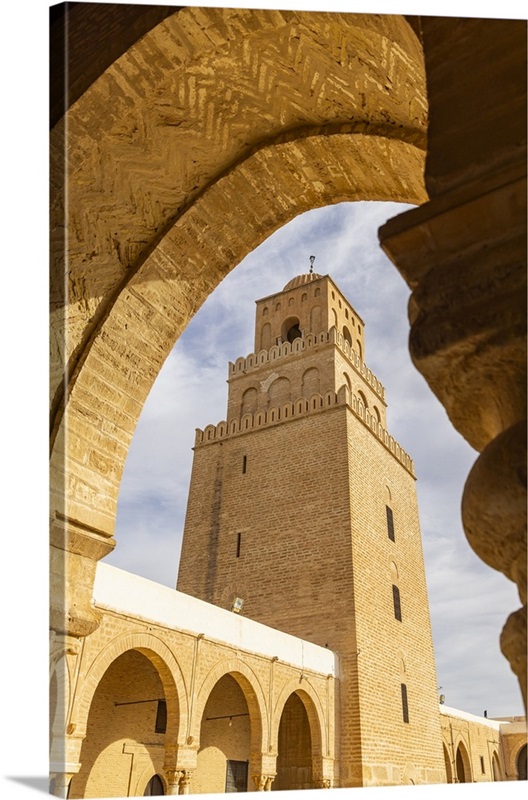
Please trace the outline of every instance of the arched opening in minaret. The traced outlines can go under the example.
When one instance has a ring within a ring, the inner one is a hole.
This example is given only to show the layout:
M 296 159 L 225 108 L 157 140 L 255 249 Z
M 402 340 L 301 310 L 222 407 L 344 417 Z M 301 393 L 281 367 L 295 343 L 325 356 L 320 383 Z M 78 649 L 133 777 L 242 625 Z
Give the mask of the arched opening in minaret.
M 363 405 L 363 406 L 366 410 L 368 407 L 368 402 L 364 393 L 360 390 L 358 390 L 357 393 L 358 397 Z
M 312 742 L 309 719 L 303 702 L 297 693 L 293 693 L 288 699 L 283 710 L 279 727 L 278 741 L 277 772 L 275 779 L 272 785 L 272 790 L 297 790 L 314 788 L 312 770 Z
M 282 340 L 292 343 L 298 338 L 302 338 L 302 332 L 299 326 L 299 319 L 296 317 L 290 317 L 284 321 L 281 328 Z

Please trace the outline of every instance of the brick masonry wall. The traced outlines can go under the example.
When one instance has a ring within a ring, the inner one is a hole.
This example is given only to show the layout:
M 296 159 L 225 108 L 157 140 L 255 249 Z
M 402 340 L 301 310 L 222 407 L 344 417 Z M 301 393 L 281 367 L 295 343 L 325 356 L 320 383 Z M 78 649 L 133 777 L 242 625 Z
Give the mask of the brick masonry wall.
M 244 614 L 339 652 L 342 668 L 341 693 L 341 778 L 349 785 L 364 783 L 400 783 L 404 774 L 422 783 L 445 779 L 438 720 L 436 682 L 414 482 L 411 476 L 345 405 L 196 448 L 178 585 L 179 589 L 227 608 L 235 595 L 244 598 Z M 402 622 L 393 619 L 391 562 L 397 563 L 404 615 Z M 395 544 L 388 539 L 385 509 L 387 485 L 390 489 L 397 533 Z M 411 723 L 402 722 L 400 685 L 408 682 Z M 422 752 L 422 763 L 407 764 L 405 752 Z M 387 714 L 392 724 L 387 738 Z
M 444 781 L 444 770 L 440 744 L 436 677 L 419 521 L 414 479 L 381 445 L 353 414 L 347 411 L 351 521 L 351 542 L 354 582 L 356 635 L 359 652 L 357 659 L 361 748 L 365 784 L 396 783 L 431 783 Z M 407 686 L 409 722 L 403 721 L 401 683 Z M 396 619 L 392 586 L 398 586 L 400 596 L 401 620 Z M 352 728 L 342 730 L 342 747 L 349 740 L 351 749 L 357 732 Z M 392 509 L 395 541 L 389 539 L 386 510 L 387 505 Z

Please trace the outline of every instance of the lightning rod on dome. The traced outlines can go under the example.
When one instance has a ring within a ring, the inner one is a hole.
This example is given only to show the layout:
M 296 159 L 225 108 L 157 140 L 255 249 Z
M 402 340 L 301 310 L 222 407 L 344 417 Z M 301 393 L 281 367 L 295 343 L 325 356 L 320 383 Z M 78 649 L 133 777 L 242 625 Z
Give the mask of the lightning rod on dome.
M 315 256 L 313 255 L 312 254 L 309 258 L 310 262 L 310 269 L 309 271 L 311 275 L 313 272 L 313 264 L 315 260 Z

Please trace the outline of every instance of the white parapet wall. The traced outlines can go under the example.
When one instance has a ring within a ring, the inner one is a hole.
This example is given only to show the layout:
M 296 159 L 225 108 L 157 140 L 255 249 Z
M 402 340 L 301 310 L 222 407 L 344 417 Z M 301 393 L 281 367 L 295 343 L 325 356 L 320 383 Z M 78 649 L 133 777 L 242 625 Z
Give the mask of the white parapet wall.
M 338 659 L 336 654 L 332 651 L 262 624 L 250 619 L 139 576 L 132 574 L 103 562 L 98 562 L 93 592 L 93 602 L 99 607 L 198 635 L 202 634 L 209 639 L 236 647 L 242 651 L 273 657 L 291 665 L 322 674 L 338 677 Z
M 440 704 L 440 713 L 447 716 L 455 717 L 466 721 L 488 726 L 488 727 L 498 731 L 501 727 L 502 723 L 494 719 L 476 715 Z

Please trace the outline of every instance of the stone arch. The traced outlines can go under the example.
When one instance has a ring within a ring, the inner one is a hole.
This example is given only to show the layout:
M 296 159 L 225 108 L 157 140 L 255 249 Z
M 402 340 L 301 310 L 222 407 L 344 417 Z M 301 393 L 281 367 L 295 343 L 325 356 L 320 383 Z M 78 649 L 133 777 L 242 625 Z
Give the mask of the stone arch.
M 88 452 L 82 460 L 86 464 L 104 464 L 105 460 L 100 457 L 106 451 L 106 437 L 102 430 L 113 431 L 114 452 L 111 465 L 102 471 L 100 467 L 79 469 L 78 454 L 68 447 L 73 438 L 66 439 L 61 416 L 54 415 L 56 421 L 53 451 L 59 463 L 53 457 L 51 471 L 52 485 L 57 491 L 56 506 L 59 511 L 63 508 L 62 476 L 65 468 L 77 489 L 69 494 L 69 510 L 76 519 L 84 519 L 89 511 L 90 519 L 97 522 L 96 527 L 110 536 L 113 530 L 118 490 L 126 455 L 141 408 L 164 361 L 196 306 L 201 304 L 207 295 L 205 289 L 196 297 L 183 288 L 182 279 L 168 262 L 161 244 L 149 256 L 117 297 L 97 336 L 92 339 L 83 352 L 83 359 L 76 370 L 69 396 L 69 428 L 74 434 L 78 423 L 86 427 L 85 407 L 93 409 L 88 427 L 93 426 L 93 436 L 86 436 Z M 303 205 L 300 197 L 280 219 L 270 210 L 277 205 L 270 199 L 257 231 L 250 220 L 240 220 L 241 229 L 246 226 L 251 237 L 232 260 L 225 258 L 225 264 L 218 263 L 224 248 L 213 242 L 199 254 L 188 254 L 192 261 L 203 260 L 203 268 L 212 271 L 214 284 L 263 239 L 302 210 L 324 204 L 313 197 Z M 220 214 L 221 192 L 239 191 L 233 174 L 222 179 L 196 202 L 188 213 L 193 219 L 180 219 L 171 230 L 171 242 L 164 242 L 169 251 L 182 246 L 187 237 L 184 223 L 197 225 L 210 204 L 215 217 Z M 144 350 L 144 358 L 126 362 L 127 346 L 117 345 L 122 329 L 128 329 L 134 350 Z M 135 417 L 125 416 L 118 411 L 124 396 L 134 401 Z M 159 274 L 166 288 L 162 306 L 155 295 Z M 161 329 L 153 335 L 151 320 L 152 313 L 159 313 Z M 110 394 L 114 402 L 101 409 L 100 396 Z M 311 159 L 319 155 L 315 142 L 311 141 Z M 108 367 L 110 361 L 117 362 L 110 374 Z M 356 197 L 361 199 L 371 193 L 366 190 Z M 220 185 L 225 181 L 234 184 L 232 188 Z M 264 185 L 259 180 L 259 201 Z M 100 488 L 96 491 L 89 487 L 97 482 Z M 255 203 L 248 199 L 247 208 L 258 202 L 255 196 Z M 335 195 L 328 195 L 328 201 L 335 200 Z M 269 190 L 275 192 L 276 186 L 269 186 Z M 401 197 L 411 201 L 417 198 Z
M 159 764 L 156 764 L 157 770 L 154 774 L 151 765 L 146 766 L 137 778 L 135 789 L 132 790 L 133 796 L 137 796 L 140 797 L 145 796 L 145 790 L 154 777 L 157 777 L 163 786 L 165 796 L 167 793 L 167 783 L 161 763 L 163 759 L 158 757 Z
M 290 316 L 283 321 L 281 328 L 281 335 L 283 342 L 289 341 L 291 345 L 297 338 L 299 338 L 303 335 L 299 327 L 300 322 L 298 316 Z
M 59 545 L 52 550 L 64 583 L 52 607 L 52 626 L 61 631 L 64 617 L 70 615 L 70 632 L 94 630 L 99 615 L 89 606 L 95 536 L 99 558 L 112 549 L 118 493 L 127 453 L 143 404 L 171 348 L 193 314 L 224 276 L 275 230 L 303 211 L 343 201 L 384 200 L 418 203 L 426 200 L 423 178 L 426 104 L 422 52 L 417 38 L 404 17 L 396 16 L 181 8 L 140 39 L 96 80 L 68 111 L 68 194 L 61 180 L 65 119 L 51 133 L 51 161 L 58 166 L 52 181 L 51 218 L 51 339 L 52 451 L 50 471 L 53 535 L 63 542 L 64 528 L 72 525 L 80 542 L 88 525 L 87 559 L 77 551 L 65 563 Z M 202 88 L 209 111 L 206 120 L 185 89 L 189 68 L 210 74 Z M 270 72 L 270 86 L 277 88 L 277 102 L 271 102 L 257 77 L 248 81 L 247 56 Z M 66 202 L 70 233 L 68 259 L 68 306 L 64 298 L 63 225 Z M 226 102 L 223 84 L 239 90 L 242 113 Z M 316 64 L 322 65 L 323 82 L 318 93 L 310 90 Z M 358 58 L 358 44 L 381 56 L 368 61 Z M 85 581 L 73 581 L 67 570 L 85 571 Z M 115 103 L 108 105 L 108 93 L 119 84 Z M 392 92 L 384 90 L 390 63 Z M 294 60 L 301 37 L 304 59 Z M 284 103 L 284 86 L 296 101 Z M 296 193 L 290 191 L 291 175 L 296 175 Z M 186 97 L 184 108 L 173 101 L 180 95 Z M 113 191 L 112 211 L 108 211 L 108 191 Z M 152 65 L 150 53 L 161 55 Z M 70 379 L 63 393 L 65 373 Z
M 269 734 L 266 728 L 267 706 L 263 688 L 256 674 L 245 662 L 238 658 L 230 658 L 222 661 L 212 668 L 199 687 L 196 696 L 190 728 L 192 738 L 194 743 L 199 742 L 201 722 L 206 703 L 213 689 L 220 679 L 227 675 L 231 676 L 239 685 L 244 695 L 249 709 L 251 725 L 251 753 L 264 752 L 264 748 L 268 746 Z
M 365 410 L 368 409 L 368 403 L 365 394 L 360 390 L 358 390 L 357 393 L 358 397 L 362 403 L 364 407 Z
M 351 334 L 349 328 L 345 325 L 343 328 L 343 336 L 345 343 L 346 341 L 351 348 L 352 346 L 352 339 Z
M 442 744 L 444 760 L 446 772 L 446 777 L 447 783 L 453 783 L 453 774 L 450 757 L 449 756 L 448 747 L 444 741 Z
M 120 656 L 131 650 L 137 650 L 149 659 L 160 676 L 167 705 L 167 741 L 171 740 L 175 743 L 184 743 L 188 719 L 188 701 L 183 674 L 174 655 L 164 642 L 151 633 L 127 633 L 119 636 L 100 651 L 90 667 L 75 699 L 72 714 L 72 722 L 76 728 L 76 734 L 85 733 L 88 716 L 93 697 L 102 678 L 111 664 Z
M 327 723 L 321 701 L 315 689 L 307 679 L 303 678 L 300 684 L 298 679 L 293 679 L 283 687 L 274 705 L 272 712 L 270 742 L 275 753 L 277 749 L 280 719 L 288 698 L 295 693 L 300 697 L 307 712 L 312 742 L 312 752 L 315 758 L 328 754 L 324 751 L 327 749 L 326 739 Z
M 455 760 L 456 782 L 461 783 L 467 783 L 472 782 L 472 777 L 471 766 L 467 747 L 461 738 L 456 749 Z
M 118 796 L 137 793 L 138 769 L 150 765 L 150 775 L 162 770 L 166 758 L 174 764 L 177 748 L 176 734 L 179 720 L 168 709 L 172 699 L 166 696 L 161 672 L 148 652 L 130 648 L 113 660 L 103 675 L 92 698 L 81 750 L 78 759 L 81 767 L 71 780 L 71 797 L 98 796 Z
M 503 779 L 502 771 L 500 761 L 497 750 L 493 750 L 491 758 L 491 769 L 493 781 L 502 781 Z

